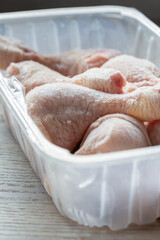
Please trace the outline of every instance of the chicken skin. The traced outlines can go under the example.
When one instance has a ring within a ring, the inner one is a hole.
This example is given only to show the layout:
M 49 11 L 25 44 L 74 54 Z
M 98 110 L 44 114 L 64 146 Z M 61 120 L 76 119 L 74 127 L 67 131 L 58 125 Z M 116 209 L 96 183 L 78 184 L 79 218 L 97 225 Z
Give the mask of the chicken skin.
M 4 70 L 8 67 L 11 62 L 20 62 L 26 60 L 32 60 L 40 63 L 66 76 L 73 76 L 81 73 L 91 68 L 95 67 L 99 67 L 105 63 L 109 59 L 120 54 L 119 50 L 109 49 L 96 49 L 78 50 L 70 51 L 60 55 L 52 56 L 46 56 L 38 53 L 30 49 L 18 40 L 4 37 L 0 36 L 0 54 L 1 58 L 0 65 L 0 69 Z
M 0 68 L 5 70 L 7 69 L 7 77 L 15 76 L 26 88 L 26 99 L 28 110 L 30 115 L 46 137 L 52 142 L 57 145 L 72 151 L 77 144 L 84 138 L 80 148 L 75 154 L 92 154 L 98 152 L 103 152 L 103 146 L 105 146 L 105 152 L 123 150 L 123 145 L 128 149 L 150 145 L 146 137 L 143 124 L 132 117 L 134 117 L 142 121 L 148 122 L 147 129 L 152 145 L 160 144 L 160 139 L 159 135 L 160 129 L 160 71 L 154 64 L 146 60 L 127 55 L 120 55 L 119 50 L 109 49 L 97 49 L 75 50 L 55 56 L 46 56 L 38 53 L 26 47 L 20 41 L 3 37 L 0 36 L 0 53 L 1 59 L 0 64 Z M 119 138 L 114 137 L 118 131 L 123 129 L 124 134 Z M 139 140 L 136 136 L 139 130 Z M 104 141 L 97 142 L 99 138 Z M 135 142 L 136 137 L 138 139 L 136 144 Z M 118 143 L 119 139 L 124 140 Z M 119 116 L 114 114 L 119 112 Z M 130 134 L 134 128 L 133 134 Z M 131 116 L 123 115 L 127 114 Z
M 33 60 L 38 61 L 38 53 L 37 53 L 32 50 L 28 48 L 20 41 L 16 39 L 12 39 L 0 36 L 0 69 L 4 70 L 8 67 L 11 62 L 20 62 L 26 60 Z
M 126 55 L 121 55 L 111 59 L 103 65 L 102 64 L 102 68 L 112 68 L 118 70 L 125 76 L 126 80 L 128 83 L 126 86 L 126 92 L 130 92 L 134 90 L 139 87 L 148 86 L 153 86 L 159 82 L 160 82 L 160 72 L 158 68 L 154 64 L 149 61 L 144 59 L 140 59 L 132 56 Z
M 52 84 L 46 84 L 35 88 L 26 95 L 26 101 L 29 114 L 35 123 L 46 137 L 48 140 L 57 145 L 72 151 L 81 140 L 90 125 L 99 118 L 108 114 L 121 113 L 133 116 L 142 121 L 150 121 L 160 119 L 160 87 L 154 88 L 141 88 L 127 94 L 113 94 L 105 93 L 74 84 L 64 83 L 56 83 Z
M 11 63 L 9 67 L 7 69 L 7 76 L 10 77 L 14 75 L 24 86 L 26 89 L 26 93 L 27 93 L 32 89 L 37 86 L 39 86 L 48 83 L 64 82 L 69 83 L 80 85 L 97 90 L 109 93 L 123 93 L 123 87 L 125 86 L 126 82 L 123 76 L 118 70 L 110 69 L 92 68 L 81 74 L 75 76 L 71 78 L 63 76 L 63 75 L 39 63 L 32 61 L 22 61 L 24 62 L 16 63 Z
M 112 152 L 131 149 L 143 147 L 151 146 L 151 144 L 145 127 L 143 123 L 132 117 L 124 114 L 110 114 L 100 118 L 92 124 L 88 129 L 81 143 L 79 150 L 74 154 L 79 155 L 86 155 L 90 154 L 103 153 Z
M 67 52 L 58 56 L 49 57 L 45 56 L 43 65 L 46 65 L 56 71 L 57 71 L 66 76 L 70 76 L 71 77 L 84 72 L 88 69 L 97 67 L 101 67 L 105 62 L 121 53 L 117 50 L 113 49 L 87 49 L 85 50 L 75 50 Z
M 43 85 L 49 83 L 62 82 L 66 80 L 68 80 L 68 78 L 53 70 L 52 70 L 45 66 L 41 64 L 34 61 L 22 61 L 24 62 L 16 63 L 11 63 L 7 69 L 7 77 L 11 77 L 14 76 L 22 83 L 25 88 L 26 92 L 26 94 L 32 89 L 38 86 Z

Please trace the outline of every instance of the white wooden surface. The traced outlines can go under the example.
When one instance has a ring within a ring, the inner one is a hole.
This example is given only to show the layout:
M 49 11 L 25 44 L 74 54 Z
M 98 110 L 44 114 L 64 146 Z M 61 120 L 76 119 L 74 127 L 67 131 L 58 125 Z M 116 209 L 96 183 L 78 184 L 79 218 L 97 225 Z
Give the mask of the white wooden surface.
M 0 114 L 0 239 L 22 240 L 48 240 L 52 239 L 61 240 L 74 240 L 72 239 L 83 240 L 87 239 L 94 240 L 101 240 L 105 239 L 110 240 L 160 240 L 160 220 L 151 225 L 143 226 L 136 226 L 134 225 L 125 230 L 116 232 L 110 231 L 107 227 L 101 228 L 92 228 L 81 226 L 60 215 L 53 204 L 51 199 L 47 194 L 32 169 L 28 161 L 25 157 L 18 144 L 16 143 L 6 125 L 3 121 Z

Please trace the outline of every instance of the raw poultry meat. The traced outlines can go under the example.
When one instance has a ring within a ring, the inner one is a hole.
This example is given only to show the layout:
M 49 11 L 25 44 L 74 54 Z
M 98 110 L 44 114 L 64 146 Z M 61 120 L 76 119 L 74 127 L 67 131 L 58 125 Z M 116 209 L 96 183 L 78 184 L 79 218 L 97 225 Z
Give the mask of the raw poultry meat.
M 115 93 L 119 94 L 123 93 L 123 88 L 126 84 L 126 81 L 124 77 L 119 71 L 114 69 L 110 69 L 92 68 L 93 69 L 89 69 L 83 73 L 75 76 L 71 79 L 68 79 L 68 82 L 87 87 L 93 89 L 108 93 L 112 93 L 115 94 Z
M 125 77 L 128 82 L 124 88 L 124 92 L 129 92 L 134 90 L 137 88 L 144 86 L 148 87 L 151 86 L 155 86 L 160 83 L 160 72 L 159 70 L 154 64 L 147 60 L 143 59 L 139 59 L 135 57 L 127 55 L 121 55 L 109 60 L 109 61 L 105 63 L 102 67 L 113 68 L 119 70 Z M 160 119 L 159 121 L 148 123 L 148 128 L 147 126 L 149 136 L 151 141 L 152 145 L 156 145 L 160 144 Z
M 74 154 L 79 155 L 84 155 L 100 153 L 104 153 L 117 151 L 137 148 L 151 146 L 149 138 L 147 134 L 147 131 L 143 123 L 132 117 L 124 114 L 109 114 L 100 118 L 92 124 L 88 129 L 81 143 L 79 150 Z
M 27 93 L 32 89 L 37 86 L 39 86 L 47 83 L 64 82 L 71 83 L 88 87 L 97 90 L 105 92 L 114 93 L 123 93 L 123 87 L 125 86 L 126 82 L 123 76 L 118 70 L 110 69 L 92 68 L 83 73 L 71 78 L 67 77 L 66 77 L 55 71 L 50 69 L 47 67 L 39 63 L 32 61 L 22 61 L 24 62 L 16 63 L 11 63 L 7 69 L 7 76 L 10 77 L 14 75 L 25 87 L 26 89 L 26 93 Z
M 38 61 L 38 54 L 32 50 L 23 45 L 24 44 L 20 41 L 16 39 L 12 39 L 0 36 L 0 69 L 1 69 L 5 70 L 9 65 L 12 62 L 20 62 L 24 60 L 33 60 Z
M 119 50 L 109 49 L 99 49 L 77 50 L 71 51 L 60 55 L 52 56 L 47 56 L 43 55 L 31 50 L 18 40 L 4 37 L 0 36 L 0 53 L 1 59 L 0 64 L 0 68 L 4 70 L 8 67 L 11 62 L 20 62 L 26 60 L 31 60 L 36 61 L 42 64 L 47 66 L 52 69 L 59 72 L 64 75 L 69 76 L 73 76 L 81 73 L 85 71 L 90 68 L 99 67 L 105 63 L 109 59 L 120 54 Z
M 23 85 L 25 87 L 26 93 L 26 94 L 32 89 L 35 87 L 48 83 L 52 83 L 57 82 L 64 81 L 68 79 L 59 73 L 53 70 L 52 70 L 45 66 L 39 63 L 32 61 L 23 61 L 19 63 L 11 63 L 7 69 L 7 77 L 15 76 Z
M 151 142 L 153 146 L 154 145 L 160 145 L 160 120 L 156 120 L 158 121 L 153 121 L 148 123 L 147 127 L 147 131 Z
M 91 125 L 86 135 L 84 144 L 76 154 L 83 152 L 87 142 L 95 142 L 95 139 L 92 133 L 101 134 L 101 126 L 107 129 L 110 121 L 114 125 L 114 120 L 118 123 L 125 122 L 130 126 L 131 122 L 121 118 L 110 118 L 105 114 L 118 113 L 124 113 L 135 117 L 142 121 L 152 121 L 148 123 L 148 133 L 153 144 L 159 144 L 157 138 L 153 137 L 159 126 L 158 121 L 154 122 L 151 120 L 156 120 L 160 119 L 160 112 L 159 108 L 160 102 L 159 96 L 160 88 L 160 73 L 157 67 L 152 63 L 144 59 L 139 59 L 132 56 L 124 55 L 120 55 L 119 51 L 111 49 L 92 49 L 72 51 L 56 56 L 45 56 L 31 50 L 25 46 L 18 40 L 9 39 L 4 37 L 0 37 L 0 51 L 1 59 L 0 66 L 3 70 L 10 64 L 7 70 L 8 76 L 16 76 L 19 81 L 26 87 L 28 110 L 32 118 L 40 128 L 44 134 L 50 141 L 71 151 L 80 142 L 88 128 Z M 115 131 L 118 132 L 118 127 L 114 126 L 117 130 L 113 131 L 109 139 L 113 139 Z M 92 127 L 98 122 L 102 123 L 93 130 Z M 104 116 L 103 122 L 97 118 Z M 114 93 L 114 95 L 101 93 L 103 92 Z M 92 88 L 99 91 L 90 90 L 84 87 Z M 117 93 L 125 93 L 125 95 L 118 96 Z M 114 144 L 117 146 L 122 147 L 121 144 Z M 116 149 L 109 148 L 114 152 Z M 124 127 L 124 131 L 129 132 Z M 54 87 L 52 83 L 56 83 Z M 82 85 L 83 87 L 75 85 Z M 128 146 L 126 143 L 126 150 Z M 97 122 L 93 123 L 96 119 Z
M 88 69 L 102 66 L 105 62 L 121 53 L 117 50 L 113 49 L 87 49 L 85 50 L 75 50 L 67 52 L 58 56 L 50 57 L 45 57 L 45 61 L 47 66 L 57 71 L 66 76 L 70 76 L 71 77 L 78 74 L 82 73 Z
M 102 68 L 111 68 L 119 70 L 125 77 L 128 83 L 126 86 L 126 91 L 129 92 L 134 90 L 139 87 L 146 86 L 153 86 L 159 82 L 160 82 L 160 72 L 158 68 L 152 63 L 149 61 L 144 59 L 140 59 L 132 56 L 126 55 L 120 55 L 111 59 L 103 65 L 102 64 Z
M 130 115 L 142 121 L 150 121 L 160 119 L 160 87 L 140 88 L 128 94 L 113 94 L 105 93 L 73 84 L 65 83 L 56 83 L 52 84 L 47 84 L 35 88 L 28 93 L 26 97 L 26 101 L 29 114 L 45 136 L 53 143 L 72 151 L 82 138 L 90 125 L 101 116 L 113 113 L 122 113 Z

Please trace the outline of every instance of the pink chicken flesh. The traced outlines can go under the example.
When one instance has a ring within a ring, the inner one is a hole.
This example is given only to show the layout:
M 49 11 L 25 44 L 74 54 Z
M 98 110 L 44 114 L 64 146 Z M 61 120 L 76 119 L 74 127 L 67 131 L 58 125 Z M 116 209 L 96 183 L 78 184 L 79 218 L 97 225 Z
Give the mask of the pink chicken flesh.
M 139 87 L 148 86 L 153 86 L 158 83 L 160 82 L 160 72 L 158 68 L 152 63 L 149 61 L 144 59 L 140 59 L 132 56 L 126 55 L 121 55 L 111 59 L 103 65 L 102 64 L 102 68 L 112 68 L 118 70 L 125 76 L 126 80 L 128 83 L 128 85 L 126 85 L 126 91 L 129 92 L 134 90 Z
M 79 155 L 84 155 L 100 153 L 104 153 L 118 151 L 131 149 L 143 147 L 151 146 L 150 140 L 149 140 L 146 129 L 143 123 L 132 117 L 124 114 L 110 114 L 105 116 L 98 119 L 98 120 L 91 124 L 84 137 L 79 150 L 74 154 Z
M 67 83 L 55 83 L 53 84 L 47 84 L 35 88 L 26 95 L 26 99 L 28 111 L 33 120 L 37 125 L 45 136 L 53 143 L 57 145 L 72 151 L 76 145 L 80 142 L 89 126 L 100 117 L 114 113 L 122 113 L 130 115 L 142 121 L 150 121 L 160 119 L 160 88 L 142 88 L 138 89 L 131 93 L 125 94 L 110 94 L 90 89 L 85 87 Z
M 26 93 L 27 93 L 32 89 L 37 86 L 39 86 L 48 83 L 64 82 L 69 83 L 80 85 L 97 90 L 110 93 L 123 93 L 123 87 L 125 86 L 126 82 L 123 76 L 118 70 L 110 69 L 106 69 L 96 68 L 90 69 L 83 73 L 71 78 L 67 77 L 66 77 L 55 71 L 50 69 L 47 67 L 39 63 L 32 61 L 22 61 L 24 62 L 16 63 L 11 63 L 7 69 L 7 76 L 10 77 L 14 75 L 25 87 L 26 89 Z
M 34 51 L 23 45 L 19 40 L 13 39 L 8 38 L 0 36 L 0 53 L 1 59 L 0 64 L 0 68 L 5 70 L 11 62 L 20 62 L 26 60 L 31 60 L 36 61 L 66 76 L 73 76 L 81 73 L 85 71 L 90 68 L 99 67 L 105 63 L 109 59 L 116 56 L 120 54 L 119 50 L 109 49 L 94 49 L 80 50 L 70 51 L 60 55 L 52 56 L 46 56 L 38 53 Z

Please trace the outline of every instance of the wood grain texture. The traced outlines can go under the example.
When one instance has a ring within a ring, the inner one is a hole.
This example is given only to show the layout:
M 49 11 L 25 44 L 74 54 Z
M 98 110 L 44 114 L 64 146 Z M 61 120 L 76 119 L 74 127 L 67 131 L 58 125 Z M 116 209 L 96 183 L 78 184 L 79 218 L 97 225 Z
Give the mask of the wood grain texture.
M 61 240 L 103 240 L 105 239 L 110 240 L 160 240 L 160 221 L 150 225 L 140 226 L 131 225 L 127 230 L 113 232 L 106 227 L 100 228 L 92 228 L 81 226 L 60 215 L 57 211 L 50 197 L 48 196 L 40 182 L 33 171 L 28 161 L 25 157 L 18 144 L 16 143 L 6 125 L 3 121 L 0 113 L 0 240 L 6 240 L 10 239 L 15 240 L 48 240 L 52 239 Z

